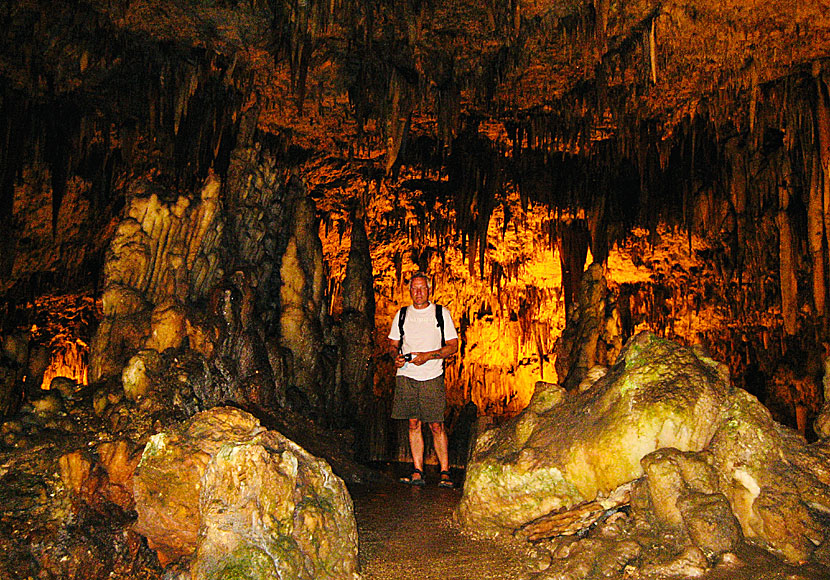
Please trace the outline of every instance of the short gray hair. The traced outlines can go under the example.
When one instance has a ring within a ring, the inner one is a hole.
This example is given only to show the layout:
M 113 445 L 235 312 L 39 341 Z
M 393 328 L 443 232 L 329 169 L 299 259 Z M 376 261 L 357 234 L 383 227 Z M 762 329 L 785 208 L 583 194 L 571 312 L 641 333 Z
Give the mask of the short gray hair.
M 429 277 L 426 273 L 419 271 L 412 276 L 409 281 L 409 287 L 411 291 L 412 284 L 415 280 L 421 278 L 425 280 L 427 284 L 428 290 L 432 291 L 431 290 L 431 281 Z

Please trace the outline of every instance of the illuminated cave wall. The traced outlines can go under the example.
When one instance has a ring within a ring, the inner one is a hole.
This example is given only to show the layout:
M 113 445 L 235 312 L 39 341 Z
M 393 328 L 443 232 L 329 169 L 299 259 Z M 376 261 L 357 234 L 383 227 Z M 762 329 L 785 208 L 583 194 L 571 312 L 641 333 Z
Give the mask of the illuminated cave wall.
M 555 345 L 566 324 L 559 246 L 551 236 L 552 216 L 548 207 L 534 203 L 524 210 L 516 194 L 495 209 L 489 226 L 483 279 L 475 262 L 461 252 L 452 231 L 419 222 L 426 217 L 415 209 L 420 202 L 411 191 L 401 187 L 394 195 L 387 190 L 371 196 L 367 210 L 377 305 L 376 357 L 381 355 L 395 310 L 409 303 L 407 280 L 419 268 L 430 273 L 436 284 L 432 300 L 450 308 L 462 337 L 461 353 L 446 364 L 450 404 L 459 407 L 472 400 L 483 415 L 513 415 L 527 405 L 537 380 L 557 382 Z M 613 247 L 607 262 L 608 299 L 617 309 L 607 322 L 616 326 L 613 333 L 627 337 L 645 328 L 691 344 L 718 344 L 720 329 L 729 322 L 716 304 L 703 301 L 704 286 L 713 279 L 712 265 L 700 258 L 708 251 L 707 243 L 697 235 L 690 237 L 683 231 L 662 226 L 654 233 L 636 228 L 623 244 Z M 332 206 L 332 196 L 319 200 L 328 219 L 321 221 L 320 233 L 330 268 L 333 312 L 337 313 L 339 281 L 343 274 L 349 247 L 349 214 Z M 390 388 L 389 381 L 379 376 L 377 395 Z M 356 182 L 352 189 L 361 192 L 366 183 Z M 774 328 L 774 316 L 762 322 Z M 378 372 L 393 373 L 388 364 Z M 434 207 L 430 218 L 443 210 Z M 593 260 L 589 252 L 585 267 Z
M 273 174 L 291 173 L 308 183 L 319 210 L 335 317 L 354 205 L 364 208 L 375 271 L 377 342 L 382 345 L 393 309 L 407 301 L 404 279 L 418 267 L 436 275 L 436 300 L 450 307 L 467 341 L 450 370 L 453 403 L 473 399 L 485 413 L 513 413 L 525 403 L 533 380 L 555 380 L 552 355 L 581 253 L 572 251 L 562 226 L 569 215 L 583 218 L 593 255 L 606 264 L 623 336 L 643 327 L 707 347 L 715 358 L 728 362 L 737 382 L 752 389 L 789 422 L 795 405 L 816 405 L 824 343 L 830 343 L 827 324 L 830 163 L 827 22 L 820 3 L 765 7 L 739 0 L 701 11 L 697 5 L 573 2 L 553 10 L 543 3 L 290 3 L 183 3 L 159 12 L 151 1 L 66 4 L 44 2 L 13 3 L 2 13 L 0 142 L 0 266 L 5 332 L 39 295 L 79 290 L 98 298 L 105 254 L 130 199 L 129 186 L 145 178 L 172 199 L 196 191 L 210 172 L 226 177 L 242 119 L 254 119 L 265 140 L 280 143 L 281 154 L 267 162 Z M 272 210 L 256 202 L 239 213 L 247 241 L 269 238 L 255 221 Z M 376 393 L 386 392 L 388 375 L 378 363 Z M 274 292 L 261 288 L 260 305 L 274 302 Z M 316 283 L 314 310 L 326 301 Z M 564 248 L 565 282 L 556 273 Z M 255 279 L 278 283 L 259 271 Z

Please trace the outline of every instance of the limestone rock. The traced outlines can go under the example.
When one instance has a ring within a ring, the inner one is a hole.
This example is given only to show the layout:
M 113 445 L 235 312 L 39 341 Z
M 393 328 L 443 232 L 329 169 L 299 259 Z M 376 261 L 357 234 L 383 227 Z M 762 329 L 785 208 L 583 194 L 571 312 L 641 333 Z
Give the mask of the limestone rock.
M 812 515 L 808 504 L 830 512 L 830 481 L 821 479 L 821 472 L 827 470 L 828 460 L 818 449 L 813 449 L 795 432 L 776 423 L 766 408 L 753 396 L 737 389 L 729 399 L 723 423 L 713 438 L 709 448 L 719 475 L 721 489 L 726 495 L 746 537 L 761 544 L 791 562 L 803 562 L 824 538 L 821 527 Z
M 373 392 L 374 361 L 373 363 L 375 307 L 372 264 L 370 246 L 362 219 L 355 219 L 352 226 L 350 251 L 342 287 L 343 305 L 341 353 L 342 351 L 342 374 L 343 392 L 341 396 L 332 398 L 339 409 L 334 409 L 329 414 L 335 416 L 339 415 L 347 421 L 357 423 L 362 434 L 357 440 L 361 441 L 366 439 L 366 432 L 371 419 L 367 414 Z M 367 457 L 368 453 L 363 449 L 360 456 Z
M 178 348 L 182 343 L 186 335 L 185 328 L 185 312 L 182 305 L 174 301 L 167 301 L 153 309 L 151 316 L 151 329 L 150 334 L 145 342 L 145 348 L 154 350 L 160 353 L 169 348 Z
M 639 557 L 642 548 L 637 542 L 630 540 L 587 539 L 578 542 L 568 543 L 555 552 L 549 568 L 535 578 L 542 580 L 581 580 L 591 578 L 617 578 L 623 571 L 627 563 Z
M 169 431 L 155 434 L 146 446 L 134 478 L 133 489 L 138 517 L 133 529 L 146 537 L 151 547 L 157 550 L 162 558 L 168 561 L 191 555 L 196 549 L 200 522 L 199 497 L 202 476 L 208 463 L 225 441 L 249 441 L 264 430 L 255 418 L 242 412 L 219 408 L 194 416 L 191 420 Z
M 640 459 L 658 449 L 671 446 L 683 451 L 700 451 L 707 445 L 720 423 L 721 410 L 730 388 L 727 376 L 714 361 L 649 333 L 641 333 L 629 342 L 614 366 L 586 392 L 569 394 L 558 404 L 537 402 L 548 391 L 537 392 L 527 409 L 501 427 L 487 431 L 476 440 L 457 516 L 463 526 L 487 534 L 512 529 L 554 510 L 591 500 L 643 475 Z
M 152 384 L 152 380 L 149 375 L 156 372 L 160 364 L 160 357 L 157 351 L 153 350 L 142 350 L 132 357 L 122 372 L 122 381 L 125 395 L 129 399 L 134 401 L 145 396 L 150 392 Z
M 641 462 L 647 476 L 646 480 L 653 512 L 658 523 L 667 528 L 680 528 L 683 524 L 683 518 L 678 501 L 681 496 L 691 491 L 707 494 L 714 494 L 718 489 L 716 475 L 713 467 L 709 465 L 701 454 L 693 453 L 683 453 L 673 448 L 664 448 L 645 456 Z
M 813 428 L 817 436 L 825 438 L 830 437 L 830 405 L 824 405 L 814 421 Z
M 601 264 L 594 263 L 583 273 L 576 306 L 571 313 L 570 319 L 557 346 L 556 370 L 560 377 L 564 377 L 562 383 L 566 389 L 573 390 L 579 385 L 597 361 L 596 355 L 597 343 L 604 325 L 606 284 Z
M 219 267 L 219 246 L 223 225 L 219 195 L 220 181 L 210 174 L 198 195 L 190 197 L 180 196 L 173 201 L 164 201 L 157 193 L 144 191 L 153 187 L 134 182 L 127 218 L 120 223 L 107 251 L 104 267 L 105 291 L 103 297 L 104 317 L 91 344 L 90 361 L 90 380 L 94 382 L 105 377 L 117 376 L 125 361 L 142 345 L 161 352 L 167 348 L 180 346 L 185 335 L 184 314 L 179 304 L 204 297 L 222 273 Z M 147 319 L 150 308 L 153 314 L 151 329 Z
M 2 337 L 0 344 L 2 347 L 2 351 L 1 355 L 13 362 L 16 366 L 25 368 L 27 364 L 29 355 L 29 336 L 23 333 L 11 333 Z
M 188 315 L 185 322 L 186 326 L 186 332 L 189 347 L 209 360 L 215 356 L 221 337 L 221 333 L 220 326 L 203 314 L 194 311 Z
M 18 409 L 21 397 L 22 391 L 18 382 L 18 371 L 10 366 L 0 364 L 0 417 L 4 417 L 12 414 Z
M 93 507 L 108 506 L 102 510 L 110 510 L 109 504 L 117 505 L 126 511 L 134 509 L 131 485 L 133 474 L 141 455 L 133 444 L 125 440 L 101 442 L 97 447 L 95 455 L 85 450 L 77 450 L 63 455 L 59 458 L 60 476 L 67 489 L 71 491 L 74 497 Z
M 92 341 L 90 348 L 89 379 L 92 383 L 99 382 L 102 378 L 119 376 L 126 362 L 139 348 L 150 330 L 150 321 L 147 313 L 139 313 L 132 316 L 113 318 L 104 318 L 101 322 Z
M 135 445 L 128 441 L 122 439 L 117 441 L 106 441 L 99 444 L 96 449 L 99 460 L 107 476 L 107 485 L 104 491 L 106 498 L 110 501 L 126 510 L 135 508 L 132 492 L 132 481 L 135 470 L 142 456 L 141 449 L 137 449 Z
M 59 392 L 64 399 L 70 399 L 77 398 L 78 392 L 81 388 L 77 381 L 67 377 L 57 376 L 51 380 L 49 387 L 52 390 Z
M 111 317 L 127 316 L 147 309 L 148 305 L 144 297 L 136 290 L 115 282 L 108 285 L 105 289 L 102 295 L 102 306 L 104 316 Z
M 31 398 L 29 402 L 32 412 L 40 418 L 46 418 L 64 412 L 65 409 L 62 397 L 58 391 L 44 391 L 41 395 L 36 398 Z
M 324 270 L 322 246 L 319 236 L 314 205 L 310 198 L 306 196 L 304 189 L 295 184 L 291 185 L 293 192 L 290 202 L 293 206 L 290 238 L 282 258 L 280 273 L 282 284 L 280 291 L 282 310 L 280 318 L 281 344 L 291 352 L 293 360 L 291 381 L 313 408 L 318 409 L 324 402 L 320 384 L 322 376 L 321 361 L 323 338 L 320 320 L 324 302 Z
M 314 457 L 279 433 L 265 430 L 253 416 L 234 408 L 215 408 L 199 414 L 168 432 L 156 434 L 147 446 L 134 478 L 134 490 L 138 515 L 135 529 L 147 537 L 151 546 L 158 550 L 163 561 L 175 560 L 192 555 L 191 576 L 194 580 L 233 577 L 300 579 L 357 578 L 357 536 L 351 501 L 342 481 L 333 474 L 325 462 Z
M 700 548 L 693 546 L 689 546 L 678 556 L 667 562 L 657 562 L 648 564 L 640 569 L 641 574 L 646 577 L 653 577 L 664 578 L 668 577 L 683 578 L 698 578 L 703 576 L 710 568 L 707 558 Z
M 685 528 L 695 546 L 701 549 L 710 561 L 724 553 L 733 552 L 743 539 L 740 525 L 731 510 L 731 505 L 722 493 L 708 494 L 689 492 L 678 498 L 677 506 L 681 514 Z

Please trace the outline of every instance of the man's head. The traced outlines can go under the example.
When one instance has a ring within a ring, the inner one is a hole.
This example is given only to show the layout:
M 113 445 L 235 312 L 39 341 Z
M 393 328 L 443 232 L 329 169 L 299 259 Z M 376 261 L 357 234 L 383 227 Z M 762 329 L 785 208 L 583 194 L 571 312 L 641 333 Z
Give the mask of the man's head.
M 409 284 L 410 296 L 411 296 L 413 305 L 417 308 L 425 308 L 429 303 L 429 298 L 431 289 L 431 285 L 428 276 L 421 272 L 417 272 L 410 280 Z

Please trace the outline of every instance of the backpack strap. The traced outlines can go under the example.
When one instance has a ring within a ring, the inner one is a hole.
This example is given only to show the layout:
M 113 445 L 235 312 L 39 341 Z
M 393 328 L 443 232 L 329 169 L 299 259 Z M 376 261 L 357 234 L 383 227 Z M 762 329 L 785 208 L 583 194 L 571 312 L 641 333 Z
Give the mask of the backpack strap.
M 435 310 L 437 325 L 440 330 L 441 336 L 441 346 L 446 346 L 444 327 L 443 309 L 441 305 L 435 304 Z M 399 327 L 400 342 L 399 349 L 403 346 L 404 324 L 406 317 L 407 309 L 406 305 L 400 309 L 398 325 Z
M 444 330 L 444 326 L 443 309 L 441 305 L 435 304 L 435 311 L 437 322 L 437 326 L 439 327 L 441 334 L 441 345 L 442 347 L 446 345 Z
M 404 324 L 406 316 L 407 311 L 407 307 L 405 306 L 401 308 L 399 315 L 399 325 L 398 323 L 399 329 L 400 340 L 399 351 L 403 344 L 404 328 Z

